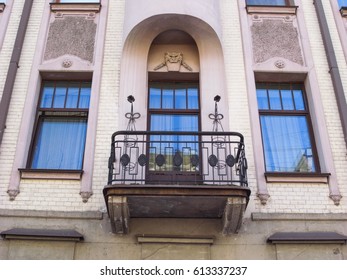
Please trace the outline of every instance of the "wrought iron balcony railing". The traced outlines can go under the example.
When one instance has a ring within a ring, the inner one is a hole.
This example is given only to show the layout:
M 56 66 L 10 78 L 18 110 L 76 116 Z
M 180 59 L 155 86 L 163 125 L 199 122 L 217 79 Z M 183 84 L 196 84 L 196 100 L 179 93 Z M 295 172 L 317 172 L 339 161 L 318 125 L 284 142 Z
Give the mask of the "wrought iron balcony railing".
M 232 186 L 247 187 L 247 161 L 245 156 L 244 141 L 242 134 L 234 132 L 187 132 L 119 131 L 112 135 L 111 153 L 109 160 L 109 168 L 108 185 L 119 184 L 151 184 L 174 185 L 227 185 Z

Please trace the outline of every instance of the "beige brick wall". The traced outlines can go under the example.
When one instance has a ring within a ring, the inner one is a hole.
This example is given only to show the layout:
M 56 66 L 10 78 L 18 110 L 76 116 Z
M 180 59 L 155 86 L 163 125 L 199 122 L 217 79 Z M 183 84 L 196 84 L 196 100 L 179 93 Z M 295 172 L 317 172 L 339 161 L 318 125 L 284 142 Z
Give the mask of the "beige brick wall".
M 123 23 L 125 0 L 113 0 L 108 3 L 109 7 L 102 72 L 93 179 L 93 195 L 86 204 L 82 203 L 79 193 L 80 181 L 44 180 L 22 180 L 20 187 L 21 192 L 14 201 L 10 202 L 6 192 L 8 187 L 16 146 L 29 78 L 44 6 L 48 2 L 43 0 L 34 1 L 32 13 L 25 42 L 8 118 L 5 136 L 0 151 L 0 208 L 19 209 L 70 211 L 99 210 L 105 207 L 102 190 L 107 180 L 107 167 L 111 134 L 115 131 L 122 128 L 117 127 L 119 118 L 124 118 L 118 114 L 120 106 L 129 105 L 123 100 L 119 100 L 120 78 L 120 67 L 123 42 Z M 342 199 L 340 207 L 335 206 L 329 196 L 328 186 L 323 184 L 269 184 L 268 187 L 271 197 L 266 206 L 261 206 L 256 196 L 257 188 L 252 145 L 251 122 L 249 115 L 244 60 L 237 1 L 220 0 L 220 12 L 222 28 L 222 40 L 225 61 L 229 114 L 222 112 L 229 121 L 231 130 L 238 131 L 245 135 L 247 157 L 249 165 L 249 180 L 252 195 L 247 214 L 253 211 L 266 212 L 295 213 L 339 213 L 347 211 L 346 198 Z M 344 142 L 335 99 L 315 12 L 311 1 L 302 1 L 301 7 L 304 11 L 314 63 L 318 78 L 331 145 L 338 177 L 339 186 L 343 196 L 347 195 L 347 170 L 346 147 Z M 22 6 L 24 1 L 17 0 L 14 4 L 13 11 L 3 48 L 0 54 L 0 88 L 3 88 L 5 68 L 8 64 Z M 337 34 L 335 30 L 332 35 L 339 59 L 343 57 Z M 342 77 L 346 77 L 347 66 L 341 62 Z M 334 24 L 331 12 L 327 13 L 329 24 Z M 325 4 L 327 10 L 330 6 Z

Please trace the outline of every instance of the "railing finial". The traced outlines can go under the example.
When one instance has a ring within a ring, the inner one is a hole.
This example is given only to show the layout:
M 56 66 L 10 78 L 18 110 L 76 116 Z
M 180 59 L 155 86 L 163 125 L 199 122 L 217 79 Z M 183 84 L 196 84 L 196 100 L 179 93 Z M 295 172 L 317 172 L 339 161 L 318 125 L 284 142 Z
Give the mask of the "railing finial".
M 214 98 L 215 104 L 215 110 L 214 114 L 209 114 L 209 118 L 213 120 L 213 126 L 212 131 L 216 132 L 222 130 L 220 131 L 224 131 L 223 127 L 221 123 L 221 121 L 224 117 L 223 114 L 218 113 L 218 103 L 221 99 L 222 98 L 218 95 L 217 94 Z
M 136 131 L 135 122 L 135 120 L 140 118 L 141 116 L 141 114 L 139 113 L 134 113 L 133 110 L 133 104 L 135 101 L 135 99 L 133 95 L 129 95 L 127 98 L 127 100 L 130 104 L 131 102 L 131 112 L 126 113 L 125 116 L 128 120 L 129 118 L 128 124 L 126 130 L 129 131 Z

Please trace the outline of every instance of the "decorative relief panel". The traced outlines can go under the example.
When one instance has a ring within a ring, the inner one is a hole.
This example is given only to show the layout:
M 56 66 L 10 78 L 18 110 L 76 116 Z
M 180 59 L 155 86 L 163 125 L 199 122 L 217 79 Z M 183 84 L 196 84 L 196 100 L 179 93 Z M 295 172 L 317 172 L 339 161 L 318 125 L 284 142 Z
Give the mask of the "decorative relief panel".
M 297 28 L 294 26 L 293 17 L 288 15 L 286 16 L 267 18 L 260 17 L 259 15 L 253 15 L 252 19 L 251 34 L 252 32 L 253 50 L 255 63 L 262 63 L 272 58 L 277 57 L 284 58 L 300 65 L 304 65 L 302 54 Z M 283 63 L 278 63 L 275 67 L 283 68 Z
M 82 16 L 63 16 L 65 17 L 55 19 L 51 24 L 49 30 L 44 57 L 44 60 L 51 60 L 67 54 L 76 56 L 84 60 L 91 62 L 93 61 L 94 48 L 97 25 L 94 21 Z

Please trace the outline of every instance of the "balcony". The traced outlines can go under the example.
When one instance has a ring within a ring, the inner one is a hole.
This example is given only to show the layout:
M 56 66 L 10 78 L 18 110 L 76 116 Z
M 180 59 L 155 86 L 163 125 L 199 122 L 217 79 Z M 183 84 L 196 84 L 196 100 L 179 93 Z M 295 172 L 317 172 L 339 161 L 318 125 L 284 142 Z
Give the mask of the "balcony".
M 119 234 L 125 234 L 129 232 L 129 219 L 134 218 L 201 218 L 222 219 L 222 234 L 237 233 L 241 226 L 243 217 L 250 195 L 247 179 L 247 161 L 245 155 L 244 137 L 239 133 L 214 131 L 210 132 L 125 131 L 119 131 L 112 135 L 111 149 L 108 166 L 109 170 L 108 181 L 103 191 L 113 232 Z

